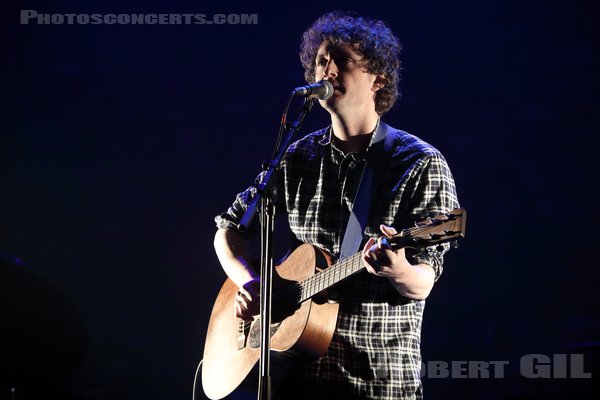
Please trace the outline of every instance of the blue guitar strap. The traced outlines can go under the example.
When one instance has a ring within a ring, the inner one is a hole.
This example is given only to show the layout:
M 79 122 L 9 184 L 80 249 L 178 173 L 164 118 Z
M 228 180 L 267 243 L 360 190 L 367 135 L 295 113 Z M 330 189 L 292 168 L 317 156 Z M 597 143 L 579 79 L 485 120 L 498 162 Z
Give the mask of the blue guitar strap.
M 381 121 L 379 121 L 373 138 L 367 151 L 365 164 L 359 185 L 342 242 L 340 249 L 339 259 L 341 260 L 351 256 L 358 251 L 363 240 L 363 234 L 367 223 L 374 190 L 379 179 L 383 171 L 383 167 L 387 159 L 385 148 L 385 140 L 389 126 Z

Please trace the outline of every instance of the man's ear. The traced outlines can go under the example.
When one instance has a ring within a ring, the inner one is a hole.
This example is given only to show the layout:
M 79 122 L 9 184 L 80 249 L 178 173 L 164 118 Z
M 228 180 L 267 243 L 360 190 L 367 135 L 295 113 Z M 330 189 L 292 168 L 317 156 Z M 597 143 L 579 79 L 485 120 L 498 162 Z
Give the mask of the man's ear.
M 384 74 L 379 74 L 381 75 L 377 75 L 375 80 L 373 84 L 373 91 L 377 91 L 384 87 L 387 82 L 386 78 Z

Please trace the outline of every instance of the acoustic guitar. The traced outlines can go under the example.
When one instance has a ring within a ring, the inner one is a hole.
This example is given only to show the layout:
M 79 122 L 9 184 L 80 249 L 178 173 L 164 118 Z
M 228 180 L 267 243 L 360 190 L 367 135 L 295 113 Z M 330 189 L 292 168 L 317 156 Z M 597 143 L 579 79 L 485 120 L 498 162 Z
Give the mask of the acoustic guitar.
M 328 289 L 364 268 L 361 252 L 336 262 L 328 253 L 310 244 L 302 244 L 291 253 L 284 262 L 277 266 L 273 274 L 273 287 L 271 337 L 271 350 L 279 352 L 297 352 L 310 357 L 319 357 L 326 351 L 332 339 L 335 328 L 339 306 L 337 302 L 327 301 L 333 296 L 325 294 Z M 246 322 L 234 316 L 233 305 L 238 287 L 228 278 L 221 289 L 214 304 L 208 326 L 203 356 L 202 385 L 206 396 L 214 400 L 225 397 L 238 387 L 247 376 L 260 358 L 260 320 L 257 316 L 252 322 Z M 466 210 L 459 208 L 448 213 L 429 218 L 401 231 L 397 235 L 385 237 L 392 249 L 409 248 L 422 248 L 455 240 L 465 236 Z

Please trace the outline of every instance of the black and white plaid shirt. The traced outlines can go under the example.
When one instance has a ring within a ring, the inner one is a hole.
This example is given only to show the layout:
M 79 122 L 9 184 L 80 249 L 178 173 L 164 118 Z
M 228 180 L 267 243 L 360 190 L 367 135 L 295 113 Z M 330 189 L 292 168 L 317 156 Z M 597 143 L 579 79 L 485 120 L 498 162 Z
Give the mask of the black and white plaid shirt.
M 335 334 L 327 352 L 306 370 L 304 389 L 309 389 L 311 398 L 346 399 L 417 399 L 422 397 L 420 374 L 420 336 L 424 302 L 407 299 L 400 295 L 387 280 L 362 271 L 345 282 Z M 279 183 L 282 203 L 275 209 L 287 211 L 290 228 L 298 241 L 313 244 L 333 254 L 338 254 L 365 161 L 373 154 L 371 147 L 363 154 L 345 154 L 334 146 L 330 127 L 308 135 L 291 145 L 283 161 Z M 386 126 L 384 171 L 378 177 L 365 237 L 380 235 L 379 224 L 385 224 L 399 229 L 409 227 L 428 216 L 448 212 L 458 207 L 454 181 L 444 157 L 431 145 L 408 133 Z M 235 228 L 255 190 L 251 188 L 239 194 L 229 210 L 216 218 L 217 226 L 223 228 Z M 443 255 L 449 246 L 427 248 L 418 253 L 406 254 L 411 262 L 429 264 L 434 268 L 437 280 L 442 271 Z

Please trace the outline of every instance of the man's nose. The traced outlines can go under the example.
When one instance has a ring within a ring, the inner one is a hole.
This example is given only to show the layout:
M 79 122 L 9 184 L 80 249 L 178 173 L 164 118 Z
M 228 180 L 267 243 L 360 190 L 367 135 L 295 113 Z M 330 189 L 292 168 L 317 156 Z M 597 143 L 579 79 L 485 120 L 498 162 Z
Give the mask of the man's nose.
M 330 77 L 334 78 L 338 76 L 338 70 L 336 65 L 333 59 L 329 59 L 325 67 L 323 72 L 324 74 L 324 78 L 328 78 Z

